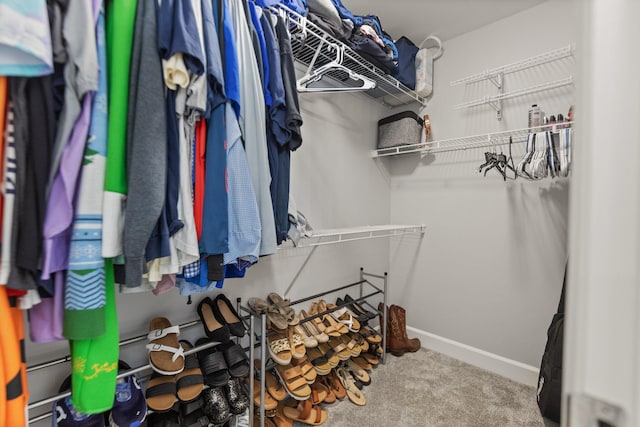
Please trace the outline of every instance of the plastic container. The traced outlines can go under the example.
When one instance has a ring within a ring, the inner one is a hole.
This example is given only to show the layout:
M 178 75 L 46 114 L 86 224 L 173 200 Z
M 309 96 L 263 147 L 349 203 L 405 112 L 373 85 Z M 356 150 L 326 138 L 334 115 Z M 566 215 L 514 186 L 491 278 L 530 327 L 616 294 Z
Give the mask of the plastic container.
M 528 112 L 528 127 L 530 128 L 542 126 L 544 124 L 543 121 L 544 114 L 540 108 L 537 104 L 533 104 Z

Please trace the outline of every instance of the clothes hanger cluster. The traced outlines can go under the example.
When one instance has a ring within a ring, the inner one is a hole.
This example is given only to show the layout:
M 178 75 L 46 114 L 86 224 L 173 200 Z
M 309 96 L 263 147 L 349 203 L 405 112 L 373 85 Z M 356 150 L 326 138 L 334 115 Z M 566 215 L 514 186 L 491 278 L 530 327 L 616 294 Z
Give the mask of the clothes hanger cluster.
M 501 150 L 499 155 L 492 144 L 493 150 L 485 153 L 485 163 L 479 166 L 478 170 L 481 174 L 484 168 L 484 176 L 486 177 L 488 171 L 494 169 L 498 171 L 505 182 L 507 178 L 516 179 L 518 175 L 513 165 L 513 159 L 511 153 L 512 137 L 509 137 L 509 158 Z M 509 177 L 507 172 L 509 171 L 513 172 L 513 177 Z
M 317 49 L 305 75 L 297 80 L 297 88 L 298 92 L 349 92 L 370 90 L 376 87 L 375 81 L 350 69 L 343 64 L 344 58 L 344 47 L 337 44 L 328 42 L 324 38 Z M 344 73 L 350 79 L 356 82 L 360 82 L 360 86 L 320 86 L 311 84 L 322 81 L 324 77 L 337 71 Z M 314 67 L 321 50 L 325 45 L 330 50 L 335 51 L 336 58 L 330 62 L 319 67 L 314 70 Z

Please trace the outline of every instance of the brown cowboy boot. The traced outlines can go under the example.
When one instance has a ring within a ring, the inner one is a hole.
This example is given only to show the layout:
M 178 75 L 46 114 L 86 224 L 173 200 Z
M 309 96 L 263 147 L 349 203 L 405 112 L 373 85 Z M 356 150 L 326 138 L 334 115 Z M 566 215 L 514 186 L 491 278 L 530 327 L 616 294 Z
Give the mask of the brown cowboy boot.
M 387 309 L 387 338 L 386 345 L 387 351 L 396 356 L 402 356 L 407 350 L 407 345 L 402 333 L 401 324 L 394 309 L 395 305 L 393 305 Z
M 410 352 L 414 352 L 418 351 L 421 347 L 421 343 L 419 339 L 415 338 L 409 339 L 407 334 L 406 327 L 406 310 L 400 306 L 392 305 L 390 311 L 393 312 L 395 311 L 395 317 L 397 318 L 399 325 L 405 350 Z

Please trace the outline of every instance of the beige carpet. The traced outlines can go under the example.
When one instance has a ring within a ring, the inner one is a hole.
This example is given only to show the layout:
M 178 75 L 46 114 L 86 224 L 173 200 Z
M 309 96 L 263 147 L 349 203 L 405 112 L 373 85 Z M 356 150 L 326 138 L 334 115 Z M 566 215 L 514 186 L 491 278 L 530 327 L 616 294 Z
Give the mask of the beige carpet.
M 326 425 L 332 427 L 352 427 L 357 426 L 378 427 L 387 426 L 402 427 L 417 426 L 460 427 L 545 426 L 536 406 L 534 389 L 435 352 L 424 349 L 414 354 L 408 353 L 401 357 L 388 356 L 387 364 L 374 370 L 372 374 L 372 384 L 363 389 L 367 399 L 367 406 L 359 407 L 346 400 L 335 406 L 328 408 L 329 418 Z

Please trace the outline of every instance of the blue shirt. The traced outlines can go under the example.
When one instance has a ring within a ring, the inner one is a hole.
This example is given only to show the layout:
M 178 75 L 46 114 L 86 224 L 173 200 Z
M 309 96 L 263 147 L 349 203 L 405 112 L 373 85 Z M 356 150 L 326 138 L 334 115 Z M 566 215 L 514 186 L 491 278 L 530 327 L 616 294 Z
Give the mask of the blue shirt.
M 214 22 L 214 17 L 211 0 L 201 0 L 202 8 L 203 30 L 206 59 L 206 67 L 208 87 L 207 94 L 207 107 L 204 116 L 208 120 L 213 109 L 225 101 L 226 95 L 224 80 L 223 67 L 219 41 L 218 36 Z
M 227 154 L 228 178 L 229 242 L 229 252 L 224 254 L 224 264 L 236 264 L 239 258 L 252 263 L 257 262 L 260 250 L 261 234 L 260 218 L 255 194 L 252 184 L 244 148 L 241 142 L 241 132 L 231 104 L 227 102 L 226 116 L 228 149 Z
M 263 82 L 263 88 L 266 107 L 270 107 L 272 104 L 272 100 L 269 87 L 269 79 L 270 69 L 267 54 L 267 49 L 265 41 L 265 38 L 256 6 L 252 1 L 248 1 L 248 5 L 253 25 L 255 28 L 260 46 L 260 51 L 262 59 L 264 77 Z
M 195 14 L 190 1 L 174 0 L 163 0 L 160 6 L 158 17 L 158 45 L 162 59 L 168 59 L 178 52 L 183 53 L 183 59 L 188 69 L 197 75 L 201 75 L 204 71 L 204 60 L 197 31 L 193 31 L 196 27 L 196 23 Z

